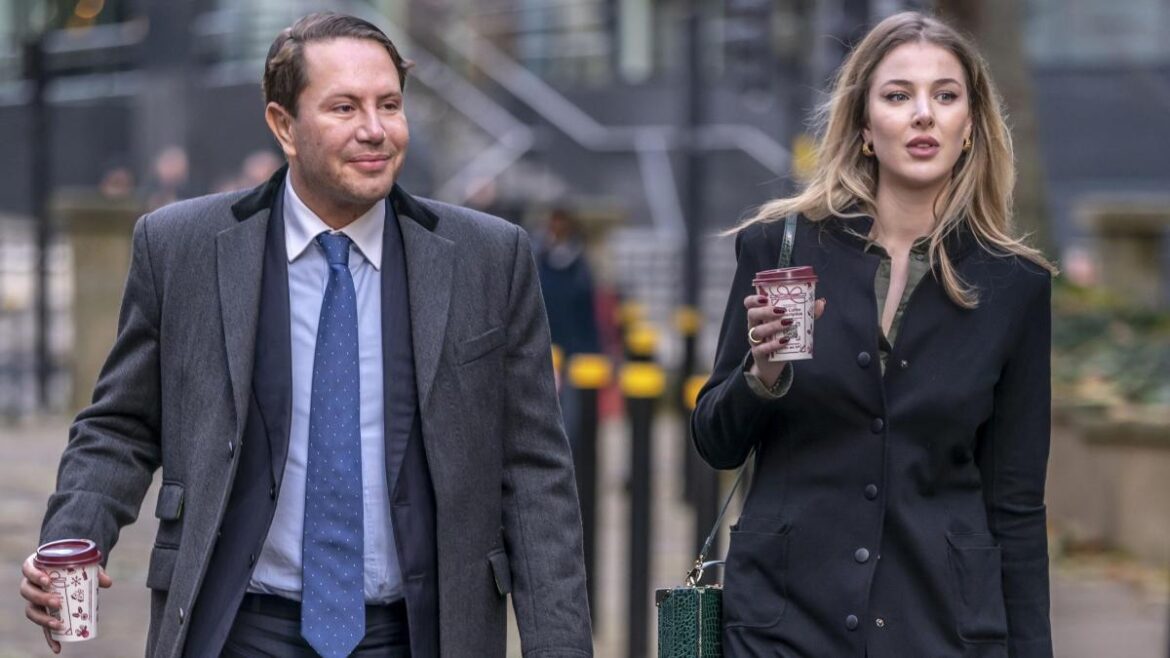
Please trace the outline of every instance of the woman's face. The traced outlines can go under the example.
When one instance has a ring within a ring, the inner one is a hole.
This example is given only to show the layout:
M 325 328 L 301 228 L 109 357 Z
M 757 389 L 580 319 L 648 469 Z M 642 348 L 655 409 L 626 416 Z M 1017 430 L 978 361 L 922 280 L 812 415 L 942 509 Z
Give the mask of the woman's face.
M 961 154 L 964 139 L 971 134 L 972 125 L 968 87 L 965 72 L 958 58 L 947 49 L 927 42 L 908 42 L 889 51 L 874 70 L 867 96 L 867 123 L 862 132 L 865 141 L 871 143 L 878 165 L 880 186 L 916 190 L 938 188 L 946 181 Z

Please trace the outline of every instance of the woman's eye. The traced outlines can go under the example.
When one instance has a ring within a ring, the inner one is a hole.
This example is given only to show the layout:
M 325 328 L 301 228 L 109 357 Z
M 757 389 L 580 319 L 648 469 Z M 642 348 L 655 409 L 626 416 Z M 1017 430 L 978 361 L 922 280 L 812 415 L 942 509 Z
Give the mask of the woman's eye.
M 939 93 L 937 97 L 940 101 L 947 102 L 952 102 L 958 98 L 958 93 L 949 91 Z
M 347 104 L 343 104 L 334 107 L 335 111 L 343 113 L 349 113 L 354 110 L 354 106 Z
M 896 102 L 908 100 L 909 96 L 903 92 L 892 92 L 886 95 L 887 100 Z

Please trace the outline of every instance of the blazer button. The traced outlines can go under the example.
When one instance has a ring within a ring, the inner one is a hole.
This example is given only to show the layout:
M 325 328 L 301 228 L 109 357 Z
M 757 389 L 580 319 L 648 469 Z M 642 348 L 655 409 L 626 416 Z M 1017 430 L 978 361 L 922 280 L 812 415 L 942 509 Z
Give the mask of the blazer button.
M 880 434 L 884 428 L 884 420 L 881 418 L 875 418 L 871 423 L 871 431 L 876 434 Z
M 178 610 L 178 616 L 179 624 L 182 625 L 185 620 L 185 611 L 181 606 Z
M 851 631 L 857 629 L 859 625 L 859 620 L 857 616 L 853 615 L 848 615 L 845 619 L 845 625 L 847 629 Z
M 875 484 L 870 484 L 865 487 L 864 492 L 865 497 L 869 500 L 874 500 L 878 495 L 878 488 Z
M 276 490 L 274 485 L 273 484 L 270 488 L 269 493 L 270 499 L 275 500 L 276 498 Z
M 867 368 L 870 364 L 872 359 L 870 353 L 863 351 L 858 354 L 857 359 L 858 364 L 862 369 Z
M 855 560 L 859 563 L 864 563 L 869 560 L 870 554 L 868 550 L 864 547 L 856 550 L 854 556 Z
M 229 441 L 227 445 L 229 459 L 234 457 L 235 446 L 233 441 Z
M 904 370 L 908 368 L 909 364 L 907 360 L 904 359 L 899 362 L 899 367 Z

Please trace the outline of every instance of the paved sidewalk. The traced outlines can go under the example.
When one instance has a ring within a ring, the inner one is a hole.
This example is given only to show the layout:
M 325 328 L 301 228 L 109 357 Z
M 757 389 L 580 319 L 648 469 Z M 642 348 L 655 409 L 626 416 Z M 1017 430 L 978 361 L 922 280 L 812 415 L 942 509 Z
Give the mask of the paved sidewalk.
M 1167 658 L 1166 628 L 1169 617 L 1164 586 L 1144 584 L 1128 570 L 1120 571 L 1093 561 L 1060 563 L 1053 573 L 1053 625 L 1058 658 Z M 0 658 L 27 658 L 51 655 L 38 632 L 24 619 L 23 606 L 16 592 L 20 564 L 34 546 L 48 493 L 53 489 L 57 459 L 66 442 L 67 422 L 61 419 L 38 419 L 0 428 L 0 550 L 0 595 Z M 140 522 L 125 530 L 108 566 L 116 587 L 102 593 L 100 639 L 77 646 L 66 646 L 63 655 L 90 658 L 128 658 L 142 655 L 149 597 L 143 583 L 155 525 L 151 490 Z M 612 566 L 599 579 L 601 602 L 597 621 L 596 654 L 602 658 L 623 658 L 625 643 L 625 540 L 628 520 L 625 501 L 628 441 L 622 423 L 607 423 L 600 448 L 602 537 L 599 552 L 602 563 Z M 656 425 L 655 495 L 652 587 L 672 585 L 683 577 L 691 559 L 691 521 L 689 512 L 678 502 L 681 423 L 677 418 L 665 417 Z M 510 654 L 519 656 L 518 646 L 513 639 Z

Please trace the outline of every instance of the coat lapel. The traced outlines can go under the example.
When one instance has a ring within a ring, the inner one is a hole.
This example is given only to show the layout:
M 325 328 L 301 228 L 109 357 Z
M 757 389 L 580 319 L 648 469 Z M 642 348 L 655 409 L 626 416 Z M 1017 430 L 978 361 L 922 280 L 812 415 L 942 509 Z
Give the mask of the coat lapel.
M 249 219 L 217 234 L 217 271 L 220 306 L 232 393 L 237 423 L 236 434 L 237 441 L 243 431 L 247 415 L 247 406 L 252 377 L 266 235 L 269 212 L 266 208 Z
M 397 187 L 392 196 L 402 234 L 408 284 L 412 342 L 414 350 L 416 383 L 420 410 L 425 410 L 441 358 L 449 311 L 454 260 L 454 243 L 433 231 L 438 219 Z

